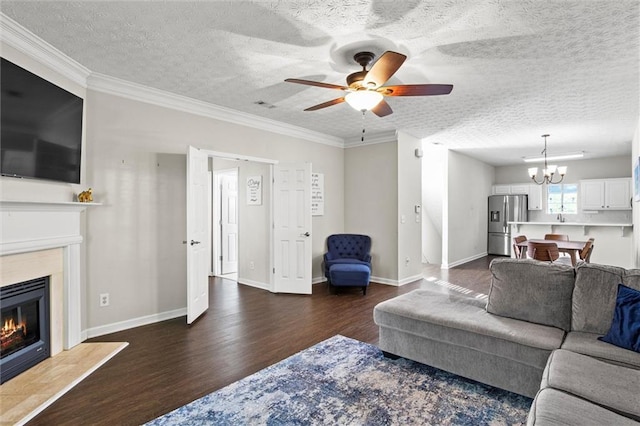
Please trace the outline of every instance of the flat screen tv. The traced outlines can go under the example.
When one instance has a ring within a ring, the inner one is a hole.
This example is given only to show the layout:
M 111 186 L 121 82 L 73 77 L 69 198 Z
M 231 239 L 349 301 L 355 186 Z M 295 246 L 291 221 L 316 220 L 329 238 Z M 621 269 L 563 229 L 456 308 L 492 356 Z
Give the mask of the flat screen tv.
M 83 99 L 20 67 L 1 57 L 0 80 L 1 95 L 0 110 L 1 119 L 0 162 L 0 173 L 4 176 L 23 178 L 33 178 L 72 183 L 80 183 L 80 170 L 82 134 Z

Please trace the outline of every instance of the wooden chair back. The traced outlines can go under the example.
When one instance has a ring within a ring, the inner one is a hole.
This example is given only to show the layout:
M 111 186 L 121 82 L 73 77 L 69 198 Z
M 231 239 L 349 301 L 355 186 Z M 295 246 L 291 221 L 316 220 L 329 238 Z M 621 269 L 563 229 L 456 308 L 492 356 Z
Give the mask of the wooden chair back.
M 590 263 L 590 257 L 594 247 L 593 245 L 594 241 L 594 238 L 590 238 L 585 244 L 582 250 L 580 251 L 579 255 L 580 259 L 588 263 Z
M 553 262 L 559 258 L 559 253 L 558 248 L 556 244 L 552 242 L 529 242 L 528 247 L 528 257 L 541 261 Z
M 526 251 L 518 246 L 518 244 L 522 242 L 527 241 L 527 237 L 523 235 L 521 235 L 513 238 L 513 250 L 516 259 L 525 258 L 526 256 Z
M 554 240 L 569 241 L 569 236 L 564 234 L 546 234 L 544 237 L 545 240 Z

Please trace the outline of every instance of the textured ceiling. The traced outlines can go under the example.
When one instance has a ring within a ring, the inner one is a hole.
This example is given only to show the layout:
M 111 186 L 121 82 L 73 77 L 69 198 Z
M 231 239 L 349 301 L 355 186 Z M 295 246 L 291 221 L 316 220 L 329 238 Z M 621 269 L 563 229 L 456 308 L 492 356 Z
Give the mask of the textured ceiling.
M 290 76 L 343 85 L 346 75 L 360 69 L 351 59 L 356 51 L 370 50 L 379 55 L 387 49 L 407 54 L 408 59 L 390 83 L 443 83 L 455 85 L 450 96 L 387 98 L 395 113 L 381 119 L 368 112 L 364 121 L 368 135 L 393 130 L 402 130 L 495 165 L 520 163 L 523 156 L 540 154 L 543 142 L 539 135 L 550 132 L 549 153 L 585 150 L 586 158 L 631 154 L 631 140 L 639 118 L 640 1 L 636 0 L 448 0 L 426 1 L 357 0 L 203 1 L 105 1 L 1 1 L 2 12 L 89 69 L 96 72 L 350 140 L 359 138 L 363 121 L 360 113 L 343 104 L 313 112 L 303 112 L 304 108 L 341 96 L 337 91 L 282 82 Z M 255 104 L 261 100 L 273 108 Z

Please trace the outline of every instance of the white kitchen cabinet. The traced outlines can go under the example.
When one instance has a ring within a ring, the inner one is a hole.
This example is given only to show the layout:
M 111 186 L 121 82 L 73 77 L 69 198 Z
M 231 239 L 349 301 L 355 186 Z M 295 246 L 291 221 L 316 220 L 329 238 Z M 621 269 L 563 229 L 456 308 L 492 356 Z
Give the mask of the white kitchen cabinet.
M 528 196 L 529 190 L 529 185 L 527 184 L 512 184 L 511 187 L 511 194 L 527 194 Z
M 513 195 L 524 194 L 528 195 L 528 210 L 542 210 L 542 190 L 541 186 L 533 184 L 523 183 L 525 184 L 505 184 L 493 185 L 492 192 L 495 195 Z
M 530 184 L 528 187 L 528 210 L 542 210 L 543 208 L 542 202 L 543 198 L 542 193 L 542 186 L 535 184 Z
M 493 188 L 493 194 L 496 195 L 507 195 L 511 194 L 511 185 L 494 185 Z
M 616 178 L 614 179 L 592 179 L 580 181 L 581 206 L 582 210 L 631 210 L 631 178 Z

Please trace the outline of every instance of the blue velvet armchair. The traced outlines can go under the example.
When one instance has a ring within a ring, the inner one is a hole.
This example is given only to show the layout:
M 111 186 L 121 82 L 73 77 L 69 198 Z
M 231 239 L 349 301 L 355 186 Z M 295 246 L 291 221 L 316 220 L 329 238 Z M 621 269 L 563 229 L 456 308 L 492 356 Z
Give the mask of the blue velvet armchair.
M 327 253 L 324 254 L 324 273 L 326 278 L 331 281 L 329 272 L 332 265 L 339 264 L 359 264 L 368 266 L 371 270 L 371 239 L 368 235 L 352 234 L 335 234 L 329 236 L 327 240 Z

